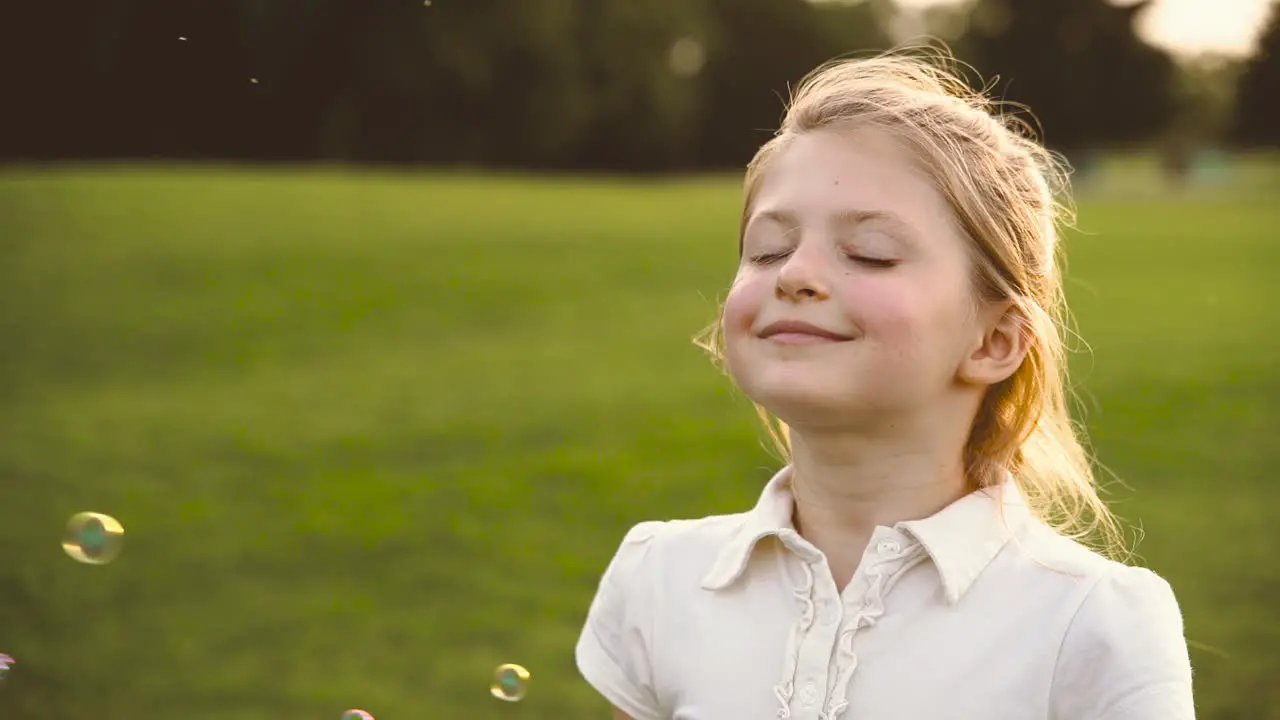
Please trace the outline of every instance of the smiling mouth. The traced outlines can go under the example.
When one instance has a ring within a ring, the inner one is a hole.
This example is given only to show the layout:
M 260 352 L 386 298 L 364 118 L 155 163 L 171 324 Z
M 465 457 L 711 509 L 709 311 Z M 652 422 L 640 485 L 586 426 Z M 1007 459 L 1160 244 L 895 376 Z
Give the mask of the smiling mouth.
M 783 345 L 807 345 L 830 344 L 848 342 L 850 339 L 832 337 L 805 332 L 790 331 L 771 334 L 762 338 L 767 341 Z
M 793 319 L 773 322 L 762 329 L 758 334 L 761 339 L 784 345 L 811 345 L 844 342 L 854 339 L 847 335 L 830 330 L 824 327 L 803 321 Z

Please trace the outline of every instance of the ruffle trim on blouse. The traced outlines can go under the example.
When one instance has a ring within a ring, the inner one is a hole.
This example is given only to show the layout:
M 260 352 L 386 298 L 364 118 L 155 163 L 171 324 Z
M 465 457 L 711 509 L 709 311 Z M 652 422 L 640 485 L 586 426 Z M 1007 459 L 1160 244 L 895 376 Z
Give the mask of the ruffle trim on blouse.
M 837 642 L 836 675 L 834 686 L 828 693 L 829 699 L 819 716 L 820 720 L 838 720 L 848 706 L 847 694 L 853 674 L 858 666 L 858 659 L 853 650 L 854 637 L 859 630 L 873 626 L 884 613 L 884 598 L 893 585 L 907 570 L 925 557 L 924 548 L 917 544 L 911 544 L 892 554 L 877 558 L 865 571 L 868 587 L 862 605 L 854 615 L 846 621 Z M 808 562 L 800 564 L 805 574 L 802 583 L 793 589 L 793 594 L 801 604 L 801 613 L 788 638 L 782 678 L 772 689 L 780 705 L 775 716 L 780 720 L 788 720 L 791 716 L 791 702 L 793 698 L 801 644 L 812 626 L 815 614 L 815 604 L 813 600 L 814 571 Z
M 788 637 L 782 679 L 773 689 L 780 706 L 776 716 L 781 720 L 786 720 L 791 717 L 790 705 L 793 694 L 800 647 L 804 637 L 811 627 L 815 616 L 815 606 L 812 596 L 814 581 L 814 573 L 810 564 L 806 562 L 801 564 L 804 574 L 804 578 L 801 584 L 793 589 L 793 594 L 801 603 L 802 612 Z

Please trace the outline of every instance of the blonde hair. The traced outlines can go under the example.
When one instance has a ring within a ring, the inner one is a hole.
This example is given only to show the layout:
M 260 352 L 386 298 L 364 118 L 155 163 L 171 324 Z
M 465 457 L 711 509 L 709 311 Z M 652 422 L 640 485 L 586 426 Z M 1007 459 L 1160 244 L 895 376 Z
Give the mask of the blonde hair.
M 1098 494 L 1090 457 L 1072 420 L 1068 405 L 1066 336 L 1068 320 L 1058 242 L 1058 227 L 1072 220 L 1066 201 L 1067 167 L 1037 141 L 1027 123 L 998 111 L 984 92 L 972 90 L 952 68 L 953 59 L 943 50 L 914 55 L 901 50 L 866 58 L 835 60 L 812 71 L 795 89 L 780 128 L 747 165 L 740 242 L 758 188 L 774 157 L 798 135 L 831 127 L 871 127 L 886 131 L 905 143 L 928 168 L 970 247 L 976 300 L 1009 301 L 1020 314 L 1030 347 L 1025 360 L 1010 378 L 988 389 L 974 421 L 964 454 L 966 476 L 974 489 L 997 485 L 1010 472 L 1035 514 L 1059 533 L 1088 542 L 1113 557 L 1124 547 L 1120 526 Z M 722 316 L 694 340 L 721 364 L 724 359 Z M 756 408 L 783 458 L 790 456 L 787 427 L 758 404 Z

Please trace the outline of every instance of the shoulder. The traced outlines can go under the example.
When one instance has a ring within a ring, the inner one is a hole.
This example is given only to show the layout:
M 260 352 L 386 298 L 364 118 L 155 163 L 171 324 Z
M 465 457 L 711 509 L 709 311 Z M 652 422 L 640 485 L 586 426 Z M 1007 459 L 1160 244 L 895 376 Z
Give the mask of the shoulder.
M 1174 597 L 1170 584 L 1152 570 L 1116 561 L 1073 539 L 1060 534 L 1036 521 L 1011 544 L 1014 550 L 1010 559 L 1017 570 L 1020 582 L 1060 587 L 1066 590 L 1069 609 L 1073 612 L 1082 611 L 1085 603 L 1095 606 L 1113 595 L 1127 599 L 1139 597 L 1172 602 Z
M 1116 572 L 1122 572 L 1128 569 L 1137 569 L 1111 559 L 1073 539 L 1062 535 L 1038 521 L 1030 524 L 1026 532 L 1021 535 L 1020 539 L 1028 557 L 1047 570 L 1086 582 L 1096 582 Z
M 1168 581 L 1150 569 L 1126 564 L 1106 557 L 1071 539 L 1057 534 L 1041 525 L 1026 536 L 1028 540 L 1024 564 L 1039 566 L 1042 583 L 1055 584 L 1048 576 L 1057 576 L 1057 583 L 1070 588 L 1066 609 L 1070 615 L 1063 648 L 1064 652 L 1078 648 L 1083 644 L 1107 645 L 1163 642 L 1165 646 L 1148 648 L 1172 651 L 1176 655 L 1185 655 L 1182 613 L 1173 589 Z M 1143 631 L 1152 633 L 1152 637 L 1142 637 Z
M 1034 542 L 1034 555 L 1051 571 L 1070 580 L 1072 590 L 1071 615 L 1065 627 L 1054 675 L 1051 701 L 1059 718 L 1162 718 L 1181 720 L 1193 718 L 1190 663 L 1181 609 L 1170 583 L 1150 569 L 1123 564 L 1102 556 L 1066 537 L 1040 535 Z
M 658 575 L 665 575 L 705 572 L 720 551 L 736 538 L 745 524 L 747 515 L 741 514 L 708 516 L 702 518 L 639 522 L 626 532 L 602 580 L 613 583 L 656 580 Z
M 577 666 L 587 681 L 615 706 L 638 720 L 647 720 L 670 716 L 661 710 L 652 666 L 656 600 L 658 593 L 684 587 L 679 580 L 683 573 L 693 577 L 724 543 L 734 537 L 743 523 L 743 516 L 717 516 L 695 520 L 649 521 L 636 524 L 625 533 L 599 583 L 575 651 Z

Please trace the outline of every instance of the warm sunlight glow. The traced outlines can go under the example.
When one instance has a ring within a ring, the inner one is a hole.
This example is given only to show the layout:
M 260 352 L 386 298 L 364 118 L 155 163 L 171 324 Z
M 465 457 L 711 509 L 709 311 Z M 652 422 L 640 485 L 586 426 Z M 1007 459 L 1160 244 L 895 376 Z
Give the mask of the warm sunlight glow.
M 1241 56 L 1250 53 L 1267 13 L 1270 0 L 1156 0 L 1142 19 L 1139 30 L 1149 42 L 1181 54 L 1193 54 L 1205 52 Z M 941 4 L 953 4 L 965 0 L 896 0 L 903 7 L 920 8 Z

